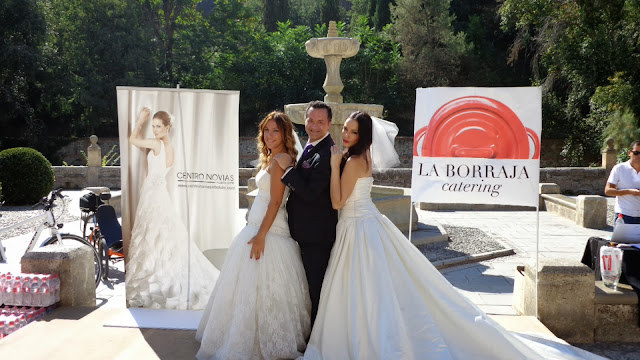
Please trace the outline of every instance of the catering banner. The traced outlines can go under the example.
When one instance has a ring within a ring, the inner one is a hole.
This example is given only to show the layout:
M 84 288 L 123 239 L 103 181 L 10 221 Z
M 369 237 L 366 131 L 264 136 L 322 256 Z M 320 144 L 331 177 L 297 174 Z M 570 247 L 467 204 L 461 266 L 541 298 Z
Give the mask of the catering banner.
M 416 94 L 416 100 L 412 176 L 412 202 L 443 203 L 494 204 L 538 206 L 540 141 L 542 113 L 541 108 L 541 90 L 537 87 L 521 87 L 517 88 L 418 88 Z
M 217 250 L 228 248 L 240 225 L 236 223 L 238 211 L 238 189 L 239 149 L 238 122 L 239 92 L 235 91 L 118 87 L 117 91 L 121 165 L 121 198 L 123 234 L 126 258 L 126 284 L 128 305 L 134 307 L 193 309 L 203 308 L 217 278 L 218 270 L 211 264 Z

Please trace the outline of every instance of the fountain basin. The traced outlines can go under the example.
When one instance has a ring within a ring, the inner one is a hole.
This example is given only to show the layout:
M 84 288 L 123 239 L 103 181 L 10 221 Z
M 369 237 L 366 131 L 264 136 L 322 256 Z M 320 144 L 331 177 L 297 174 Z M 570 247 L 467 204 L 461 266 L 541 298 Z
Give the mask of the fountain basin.
M 346 58 L 354 56 L 359 52 L 360 43 L 357 39 L 338 37 L 326 37 L 324 38 L 312 38 L 305 43 L 306 50 L 309 55 L 315 58 L 323 58 L 326 56 L 339 56 L 342 58 Z
M 379 211 L 388 218 L 397 228 L 403 232 L 407 232 L 409 228 L 410 218 L 410 210 L 412 211 L 411 224 L 411 230 L 418 230 L 418 216 L 414 206 L 411 206 L 411 189 L 389 186 L 373 185 L 371 193 L 372 199 Z M 255 186 L 255 178 L 251 178 L 249 182 L 249 191 L 246 195 L 249 211 L 257 193 Z

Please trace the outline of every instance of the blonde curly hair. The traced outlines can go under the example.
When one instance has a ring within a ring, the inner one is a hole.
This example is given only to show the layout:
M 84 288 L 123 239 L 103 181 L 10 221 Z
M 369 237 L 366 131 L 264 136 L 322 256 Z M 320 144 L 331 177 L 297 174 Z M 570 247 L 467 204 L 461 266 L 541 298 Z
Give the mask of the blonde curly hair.
M 298 152 L 295 147 L 295 139 L 293 135 L 293 125 L 287 114 L 277 111 L 272 111 L 260 122 L 258 135 L 256 139 L 257 141 L 257 147 L 259 155 L 260 165 L 265 170 L 271 159 L 271 152 L 265 144 L 263 132 L 268 122 L 274 119 L 283 137 L 283 141 L 285 148 L 285 152 L 289 154 L 295 162 Z

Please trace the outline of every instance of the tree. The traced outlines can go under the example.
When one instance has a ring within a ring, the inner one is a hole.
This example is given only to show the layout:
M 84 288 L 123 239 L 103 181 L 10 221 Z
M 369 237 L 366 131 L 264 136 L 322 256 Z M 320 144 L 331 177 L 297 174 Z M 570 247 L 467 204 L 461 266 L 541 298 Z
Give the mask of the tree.
M 373 5 L 375 1 L 375 10 L 373 14 L 373 23 L 376 30 L 379 31 L 387 24 L 391 23 L 391 19 L 390 6 L 393 2 L 390 0 L 371 0 Z
M 450 1 L 408 0 L 398 0 L 397 5 L 390 8 L 393 21 L 391 29 L 394 40 L 401 44 L 403 58 L 401 62 L 401 71 L 407 86 L 415 87 L 451 85 L 456 79 L 462 57 L 468 49 L 463 33 L 455 33 L 452 27 L 454 16 L 449 14 Z
M 518 32 L 510 57 L 512 61 L 517 61 L 522 57 L 531 59 L 534 82 L 541 85 L 543 90 L 543 101 L 552 101 L 552 105 L 543 103 L 543 107 L 553 107 L 556 111 L 551 112 L 551 119 L 546 112 L 543 121 L 543 130 L 550 122 L 559 133 L 553 135 L 566 139 L 565 154 L 572 164 L 586 164 L 599 159 L 602 133 L 593 131 L 594 127 L 604 129 L 603 118 L 590 117 L 590 101 L 598 87 L 608 85 L 609 79 L 618 71 L 626 71 L 630 84 L 639 84 L 640 64 L 636 61 L 628 61 L 640 57 L 640 44 L 637 31 L 640 17 L 640 6 L 637 1 L 613 0 L 605 2 L 568 0 L 561 3 L 551 0 L 505 0 L 499 11 L 505 29 L 514 29 Z
M 40 78 L 43 61 L 41 48 L 46 39 L 46 25 L 43 14 L 37 2 L 30 0 L 13 0 L 0 2 L 0 65 L 0 120 L 0 132 L 3 136 L 0 140 L 0 147 L 12 147 L 17 146 L 23 138 L 30 145 L 36 142 L 39 134 L 39 129 L 42 127 L 37 115 L 41 90 Z
M 155 38 L 159 45 L 159 53 L 161 64 L 159 71 L 164 75 L 164 82 L 169 86 L 176 86 L 177 82 L 174 70 L 174 63 L 176 60 L 174 52 L 177 40 L 179 42 L 180 30 L 186 28 L 200 17 L 200 12 L 196 10 L 199 1 L 195 0 L 139 0 L 145 16 L 146 24 L 154 30 Z
M 47 22 L 51 36 L 45 55 L 47 63 L 46 76 L 47 89 L 42 97 L 48 108 L 47 133 L 52 136 L 69 137 L 75 136 L 84 137 L 97 133 L 103 136 L 113 136 L 117 134 L 116 97 L 115 87 L 120 85 L 141 86 L 158 86 L 157 77 L 157 57 L 153 50 L 152 34 L 142 21 L 143 14 L 139 5 L 125 0 L 97 0 L 89 2 L 74 0 L 51 0 L 47 12 Z
M 507 63 L 507 55 L 516 35 L 516 31 L 503 31 L 500 26 L 500 18 L 496 16 L 499 5 L 499 0 L 451 0 L 451 11 L 456 16 L 452 24 L 455 32 L 464 33 L 466 40 L 470 46 L 469 50 L 462 59 L 459 79 L 455 86 L 526 86 L 531 85 L 530 76 L 530 62 L 522 61 L 511 63 Z
M 289 7 L 288 0 L 264 0 L 264 6 L 263 23 L 265 27 L 268 32 L 272 32 L 277 30 L 277 22 L 286 22 L 289 18 Z
M 327 24 L 331 21 L 336 21 L 340 20 L 340 11 L 339 0 L 323 0 L 321 10 L 322 8 L 322 15 L 321 19 L 323 24 Z
M 405 120 L 403 106 L 406 105 L 403 96 L 402 85 L 399 81 L 398 72 L 401 56 L 399 44 L 393 42 L 387 32 L 377 32 L 370 24 L 366 15 L 362 15 L 357 19 L 349 36 L 360 41 L 360 50 L 356 56 L 343 61 L 341 67 L 342 78 L 345 86 L 343 93 L 345 102 L 383 104 L 387 115 L 395 121 Z

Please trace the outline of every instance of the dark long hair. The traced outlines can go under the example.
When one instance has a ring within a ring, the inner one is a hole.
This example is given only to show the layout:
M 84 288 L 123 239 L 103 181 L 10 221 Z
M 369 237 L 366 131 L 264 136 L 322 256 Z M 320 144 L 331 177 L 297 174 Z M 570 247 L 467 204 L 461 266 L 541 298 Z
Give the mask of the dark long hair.
M 349 116 L 346 120 L 352 119 L 358 122 L 358 129 L 359 139 L 357 143 L 348 149 L 347 153 L 344 156 L 341 166 L 341 170 L 343 169 L 347 159 L 353 156 L 360 155 L 364 156 L 368 170 L 369 164 L 366 154 L 372 143 L 372 119 L 368 113 L 361 111 L 356 111 Z

